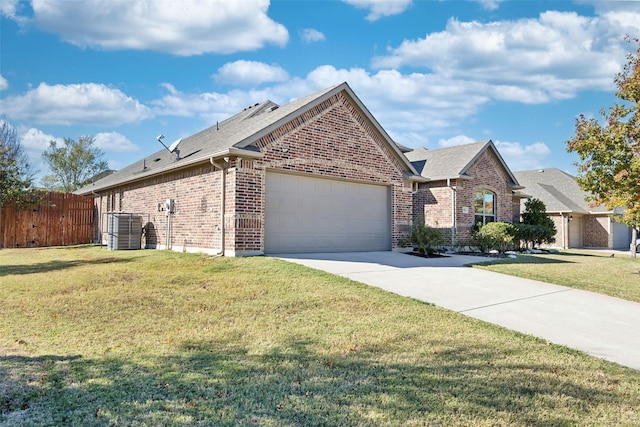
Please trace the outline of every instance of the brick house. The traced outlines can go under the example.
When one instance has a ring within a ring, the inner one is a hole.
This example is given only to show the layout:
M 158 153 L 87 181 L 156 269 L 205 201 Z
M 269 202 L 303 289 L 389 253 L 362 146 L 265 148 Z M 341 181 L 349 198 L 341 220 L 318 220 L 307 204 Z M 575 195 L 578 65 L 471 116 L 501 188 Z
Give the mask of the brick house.
M 498 221 L 511 222 L 518 222 L 520 214 L 520 200 L 527 196 L 518 191 L 523 188 L 505 163 L 492 141 L 487 141 L 432 150 L 420 148 L 404 153 L 416 169 L 428 182 L 414 184 L 418 187 L 413 199 L 414 216 L 423 218 L 426 225 L 445 230 L 450 237 L 452 246 L 465 244 L 468 240 L 475 224 Z
M 99 240 L 104 243 L 112 232 L 109 220 L 127 214 L 142 221 L 144 247 L 239 256 L 257 255 L 265 253 L 385 250 L 397 249 L 413 220 L 413 189 L 417 183 L 427 181 L 418 172 L 345 82 L 281 106 L 269 101 L 250 106 L 234 116 L 134 163 L 75 192 L 95 198 Z M 497 183 L 492 189 L 502 194 L 503 190 Z
M 526 186 L 526 193 L 544 202 L 548 213 L 555 224 L 557 232 L 555 245 L 564 248 L 579 248 L 586 247 L 620 249 L 628 249 L 631 239 L 631 231 L 626 225 L 613 221 L 614 212 L 610 211 L 603 206 L 591 206 L 585 199 L 589 194 L 580 189 L 575 177 L 558 169 L 545 169 L 515 172 L 515 175 L 522 184 Z M 525 199 L 522 203 L 523 211 Z

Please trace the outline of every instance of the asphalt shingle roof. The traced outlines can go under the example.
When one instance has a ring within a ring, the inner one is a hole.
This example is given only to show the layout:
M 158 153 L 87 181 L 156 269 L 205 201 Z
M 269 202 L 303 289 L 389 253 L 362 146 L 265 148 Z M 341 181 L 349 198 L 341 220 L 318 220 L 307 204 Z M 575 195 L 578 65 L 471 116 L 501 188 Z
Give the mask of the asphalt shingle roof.
M 431 150 L 424 148 L 418 148 L 410 152 L 404 154 L 412 163 L 418 172 L 424 177 L 432 181 L 459 178 L 465 176 L 467 171 L 483 152 L 491 147 L 507 172 L 511 176 L 514 186 L 518 187 L 518 182 L 509 169 L 494 146 L 492 141 L 485 141 L 462 145 Z
M 584 199 L 590 194 L 581 189 L 577 183 L 574 176 L 555 168 L 546 169 L 523 171 L 514 173 L 521 185 L 525 186 L 525 190 L 527 194 L 544 202 L 548 212 L 570 212 L 584 214 L 592 212 L 608 212 L 604 206 L 590 207 L 588 202 Z
M 289 102 L 281 107 L 270 101 L 254 104 L 235 115 L 217 124 L 181 140 L 177 146 L 177 154 L 162 149 L 96 182 L 76 191 L 77 194 L 88 194 L 125 183 L 194 164 L 204 162 L 216 155 L 232 148 L 253 151 L 258 151 L 251 144 L 277 127 L 286 122 L 327 97 L 346 89 L 376 126 L 378 124 L 345 82 Z M 383 129 L 378 127 L 396 151 L 397 155 L 406 162 L 410 176 L 414 173 L 413 168 Z

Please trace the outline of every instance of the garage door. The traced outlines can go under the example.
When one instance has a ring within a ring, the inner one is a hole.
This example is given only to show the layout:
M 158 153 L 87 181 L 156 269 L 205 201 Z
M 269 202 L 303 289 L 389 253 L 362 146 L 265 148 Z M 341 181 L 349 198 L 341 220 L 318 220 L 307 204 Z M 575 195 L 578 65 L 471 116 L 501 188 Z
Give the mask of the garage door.
M 391 250 L 391 226 L 390 189 L 386 186 L 382 186 L 269 172 L 266 176 L 265 253 L 338 252 Z

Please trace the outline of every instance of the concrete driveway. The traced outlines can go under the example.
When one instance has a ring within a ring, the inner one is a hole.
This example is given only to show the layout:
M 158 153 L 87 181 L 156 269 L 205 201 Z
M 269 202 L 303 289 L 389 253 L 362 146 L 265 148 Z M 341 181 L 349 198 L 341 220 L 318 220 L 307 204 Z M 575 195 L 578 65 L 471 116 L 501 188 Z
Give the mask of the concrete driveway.
M 640 304 L 581 290 L 465 267 L 466 264 L 481 261 L 481 257 L 456 255 L 441 258 L 427 259 L 394 252 L 360 252 L 352 253 L 279 255 L 278 258 L 342 276 L 404 296 L 411 297 L 485 321 L 576 349 L 598 357 L 640 370 Z

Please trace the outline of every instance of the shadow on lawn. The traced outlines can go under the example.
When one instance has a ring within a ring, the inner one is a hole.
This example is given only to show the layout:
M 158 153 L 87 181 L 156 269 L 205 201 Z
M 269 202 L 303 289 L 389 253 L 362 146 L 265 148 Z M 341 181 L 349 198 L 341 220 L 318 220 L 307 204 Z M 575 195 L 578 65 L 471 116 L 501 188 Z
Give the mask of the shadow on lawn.
M 5 265 L 0 267 L 0 276 L 13 275 L 25 275 L 39 273 L 44 273 L 62 270 L 74 267 L 85 265 L 121 263 L 131 262 L 131 259 L 109 257 L 107 258 L 102 258 L 86 260 L 54 260 L 40 263 L 16 265 Z
M 467 424 L 574 425 L 598 415 L 608 404 L 619 408 L 621 398 L 605 389 L 579 385 L 574 380 L 581 373 L 563 374 L 565 367 L 548 364 L 504 363 L 504 356 L 482 346 L 453 348 L 431 356 L 424 362 L 385 361 L 386 351 L 378 348 L 356 348 L 332 357 L 320 356 L 313 351 L 313 343 L 300 340 L 257 354 L 231 342 L 190 342 L 176 349 L 177 354 L 136 360 L 128 356 L 94 359 L 48 356 L 40 357 L 0 356 L 0 424 L 147 425 L 382 425 Z

